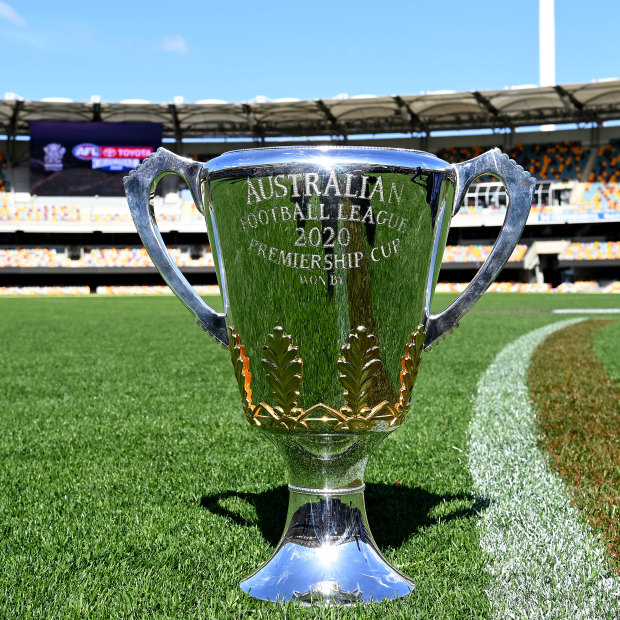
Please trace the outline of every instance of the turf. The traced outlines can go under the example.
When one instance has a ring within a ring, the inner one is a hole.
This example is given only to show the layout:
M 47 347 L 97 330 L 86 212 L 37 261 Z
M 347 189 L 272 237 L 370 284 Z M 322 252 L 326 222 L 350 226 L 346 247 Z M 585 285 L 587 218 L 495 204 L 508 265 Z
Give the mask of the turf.
M 413 594 L 399 601 L 345 610 L 307 610 L 255 601 L 242 593 L 236 585 L 271 555 L 283 524 L 287 501 L 282 463 L 275 451 L 245 420 L 227 352 L 200 332 L 179 302 L 174 298 L 0 299 L 0 330 L 3 344 L 0 383 L 0 553 L 0 617 L 21 618 L 237 617 L 328 618 L 332 617 L 469 618 L 487 617 L 485 561 L 480 551 L 476 523 L 485 503 L 472 495 L 472 481 L 467 467 L 466 434 L 478 379 L 495 355 L 518 336 L 560 318 L 546 312 L 549 308 L 569 304 L 579 307 L 619 304 L 610 296 L 515 296 L 487 295 L 450 338 L 425 354 L 407 423 L 378 448 L 369 465 L 367 499 L 371 529 L 387 558 L 417 583 Z M 451 296 L 438 296 L 438 304 L 446 304 Z
M 620 320 L 611 323 L 603 328 L 594 335 L 594 352 L 597 358 L 603 365 L 609 378 L 620 384 L 620 356 L 618 346 L 618 342 L 620 342 Z
M 620 391 L 618 384 L 608 377 L 604 367 L 595 357 L 593 341 L 597 334 L 610 324 L 611 320 L 590 320 L 561 330 L 548 338 L 544 346 L 538 349 L 532 359 L 529 376 L 531 396 L 537 413 L 541 431 L 540 445 L 550 456 L 553 469 L 565 480 L 578 507 L 586 515 L 592 526 L 605 539 L 616 569 L 620 571 L 620 532 L 617 515 L 620 510 L 620 413 L 618 406 Z M 617 353 L 619 340 L 615 340 L 615 348 Z M 607 342 L 614 343 L 613 338 L 606 338 Z
M 481 547 L 487 552 L 490 581 L 487 593 L 494 618 L 535 618 L 551 620 L 567 620 L 617 619 L 620 612 L 619 585 L 608 565 L 608 559 L 600 542 L 568 499 L 565 484 L 550 468 L 547 455 L 536 446 L 539 433 L 528 390 L 528 371 L 533 353 L 557 330 L 584 320 L 577 317 L 550 324 L 529 332 L 503 349 L 486 370 L 479 383 L 470 428 L 469 460 L 476 492 L 488 498 L 488 506 L 481 516 L 479 531 Z

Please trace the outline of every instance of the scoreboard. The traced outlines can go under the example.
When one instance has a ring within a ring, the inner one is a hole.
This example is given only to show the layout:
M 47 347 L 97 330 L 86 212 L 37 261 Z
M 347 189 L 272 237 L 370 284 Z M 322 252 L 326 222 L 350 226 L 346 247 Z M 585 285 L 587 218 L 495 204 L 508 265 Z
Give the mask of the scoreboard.
M 162 125 L 157 123 L 131 123 L 34 121 L 30 125 L 30 193 L 36 195 L 61 196 L 124 196 L 122 179 L 128 172 L 149 156 L 162 144 Z

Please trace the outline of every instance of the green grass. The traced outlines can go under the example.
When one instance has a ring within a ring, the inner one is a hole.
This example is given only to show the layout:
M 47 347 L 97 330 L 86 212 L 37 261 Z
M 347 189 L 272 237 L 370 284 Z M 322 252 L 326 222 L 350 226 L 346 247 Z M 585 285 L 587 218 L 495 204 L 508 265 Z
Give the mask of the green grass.
M 544 311 L 554 307 L 618 306 L 618 297 L 589 295 L 497 295 L 487 295 L 450 338 L 425 354 L 407 423 L 380 446 L 368 465 L 367 496 L 370 526 L 387 559 L 416 581 L 416 590 L 405 599 L 361 609 L 311 611 L 261 602 L 245 596 L 236 585 L 271 555 L 284 521 L 287 500 L 283 464 L 273 448 L 244 419 L 228 353 L 199 331 L 182 305 L 174 298 L 0 299 L 1 364 L 0 387 L 0 618 L 115 618 L 148 617 L 209 618 L 328 618 L 332 617 L 469 618 L 487 617 L 485 562 L 479 547 L 476 526 L 477 512 L 485 508 L 472 494 L 466 454 L 466 433 L 478 379 L 497 353 L 518 336 L 560 318 Z M 438 296 L 438 304 L 446 304 L 451 296 Z
M 614 321 L 595 334 L 594 341 L 594 351 L 597 358 L 604 366 L 609 377 L 616 382 L 620 384 L 620 356 L 618 346 L 618 342 L 620 342 L 620 321 Z
M 604 367 L 595 357 L 593 342 L 607 323 L 620 325 L 620 321 L 598 320 L 583 321 L 552 334 L 534 354 L 529 371 L 530 392 L 541 430 L 540 445 L 549 454 L 552 467 L 565 482 L 576 504 L 592 526 L 605 540 L 616 570 L 620 570 L 620 535 L 617 514 L 620 509 L 620 463 L 617 458 L 620 451 L 620 413 L 618 406 L 620 391 L 618 384 L 609 378 Z M 609 342 L 614 344 L 617 353 L 620 338 L 613 339 L 607 334 Z

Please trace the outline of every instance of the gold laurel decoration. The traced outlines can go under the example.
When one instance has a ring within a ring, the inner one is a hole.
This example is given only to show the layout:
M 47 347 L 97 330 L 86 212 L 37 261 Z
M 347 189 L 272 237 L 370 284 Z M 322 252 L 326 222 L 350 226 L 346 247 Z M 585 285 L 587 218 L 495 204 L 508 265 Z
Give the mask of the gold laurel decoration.
M 360 432 L 383 428 L 396 427 L 403 422 L 409 407 L 413 387 L 418 373 L 425 336 L 422 325 L 418 328 L 405 348 L 405 353 L 401 360 L 399 401 L 395 403 L 384 401 L 371 407 L 370 401 L 373 387 L 381 364 L 380 351 L 375 338 L 365 327 L 360 326 L 349 335 L 348 344 L 341 347 L 342 357 L 337 360 L 336 364 L 340 372 L 339 379 L 344 391 L 346 405 L 337 410 L 323 403 L 318 403 L 305 410 L 297 406 L 301 391 L 303 361 L 299 356 L 299 348 L 292 345 L 292 338 L 280 327 L 274 328 L 273 334 L 268 335 L 261 362 L 266 373 L 266 380 L 272 389 L 275 406 L 262 402 L 256 406 L 252 404 L 251 375 L 249 368 L 250 361 L 245 354 L 245 348 L 234 328 L 229 327 L 229 347 L 245 414 L 250 423 L 259 427 L 288 431 L 320 432 L 345 431 Z
M 354 333 L 350 333 L 348 344 L 341 347 L 342 357 L 337 360 L 337 366 L 340 371 L 339 378 L 340 382 L 345 389 L 343 396 L 348 406 L 342 407 L 341 412 L 346 415 L 356 417 L 367 415 L 372 410 L 369 405 L 370 393 L 376 381 L 377 373 L 381 366 L 380 352 L 376 344 L 376 337 L 369 333 L 366 327 L 358 326 Z
M 398 419 L 394 421 L 394 425 L 402 423 L 410 405 L 413 387 L 417 378 L 418 373 L 425 340 L 425 331 L 421 324 L 412 336 L 411 341 L 405 346 L 405 353 L 401 360 L 401 365 L 402 369 L 400 375 L 401 388 L 399 402 L 395 405 L 399 414 Z
M 294 417 L 303 411 L 297 408 L 297 401 L 300 396 L 300 390 L 302 379 L 301 373 L 304 361 L 298 357 L 300 348 L 292 346 L 292 337 L 284 333 L 283 327 L 277 327 L 267 337 L 267 343 L 263 348 L 263 355 L 262 364 L 266 374 L 266 379 L 272 389 L 275 402 L 274 411 L 286 417 Z
M 236 332 L 233 326 L 228 327 L 229 337 L 229 348 L 236 378 L 242 399 L 242 405 L 247 418 L 252 417 L 252 410 L 251 395 L 252 397 L 251 382 L 252 376 L 249 369 L 250 362 L 249 358 L 245 356 L 245 347 L 241 342 L 240 336 Z

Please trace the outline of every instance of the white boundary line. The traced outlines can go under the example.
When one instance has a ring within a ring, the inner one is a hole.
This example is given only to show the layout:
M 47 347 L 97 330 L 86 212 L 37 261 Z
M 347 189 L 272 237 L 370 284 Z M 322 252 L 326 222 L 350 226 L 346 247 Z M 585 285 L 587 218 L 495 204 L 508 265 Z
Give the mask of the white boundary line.
M 549 468 L 547 458 L 537 447 L 537 430 L 527 385 L 527 371 L 533 351 L 550 333 L 584 319 L 568 319 L 532 331 L 505 348 L 489 367 L 479 382 L 473 417 L 469 427 L 469 463 L 474 482 L 474 494 L 491 502 L 482 512 L 480 522 L 480 544 L 488 556 L 489 587 L 487 593 L 494 618 L 615 619 L 620 618 L 620 580 L 608 567 L 606 554 L 601 543 L 572 505 L 561 481 Z
M 551 313 L 558 314 L 616 314 L 620 313 L 620 308 L 575 308 L 573 309 L 553 309 Z

